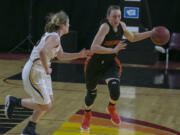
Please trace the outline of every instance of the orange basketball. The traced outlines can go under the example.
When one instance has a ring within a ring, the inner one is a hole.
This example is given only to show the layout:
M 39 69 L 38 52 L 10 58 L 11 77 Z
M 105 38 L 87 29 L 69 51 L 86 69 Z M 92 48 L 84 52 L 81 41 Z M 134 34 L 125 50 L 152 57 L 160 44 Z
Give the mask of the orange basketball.
M 162 26 L 158 26 L 154 28 L 153 27 L 151 39 L 154 44 L 159 45 L 164 45 L 169 41 L 170 37 L 170 33 L 168 29 L 166 27 Z

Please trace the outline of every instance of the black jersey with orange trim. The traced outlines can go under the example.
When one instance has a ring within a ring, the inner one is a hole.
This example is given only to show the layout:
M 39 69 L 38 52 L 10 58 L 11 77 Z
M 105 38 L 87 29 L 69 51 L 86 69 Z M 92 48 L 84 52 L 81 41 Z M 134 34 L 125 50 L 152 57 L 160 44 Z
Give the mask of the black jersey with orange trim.
M 114 48 L 121 40 L 122 42 L 123 32 L 124 34 L 121 24 L 118 25 L 118 29 L 117 32 L 114 31 L 112 26 L 108 21 L 106 18 L 101 24 L 106 23 L 109 25 L 109 31 L 105 37 L 101 45 L 104 47 L 109 48 Z M 116 54 L 96 54 L 96 52 L 93 56 L 93 58 L 96 58 L 97 57 L 101 59 L 108 60 L 114 60 L 114 56 L 115 58 Z
M 108 21 L 109 20 L 104 20 L 103 23 L 107 23 L 109 26 L 109 31 L 105 37 L 103 41 L 102 46 L 110 48 L 114 48 L 122 39 L 123 34 L 123 30 L 121 24 L 118 25 L 118 29 L 117 32 L 114 31 L 112 26 L 111 25 Z
M 87 81 L 90 75 L 91 77 L 90 73 L 91 74 L 95 76 L 100 72 L 104 72 L 105 71 L 111 67 L 118 67 L 120 72 L 122 72 L 122 71 L 121 67 L 120 62 L 116 56 L 118 55 L 114 54 L 98 54 L 94 53 L 94 54 L 86 59 L 84 68 L 84 72 L 87 73 L 86 79 Z M 109 26 L 109 31 L 105 37 L 103 43 L 102 41 L 102 46 L 109 48 L 114 48 L 122 39 L 123 34 L 123 30 L 121 24 L 119 24 L 117 32 L 114 32 L 113 28 L 108 21 L 109 20 L 104 20 L 102 24 L 105 23 L 107 23 Z

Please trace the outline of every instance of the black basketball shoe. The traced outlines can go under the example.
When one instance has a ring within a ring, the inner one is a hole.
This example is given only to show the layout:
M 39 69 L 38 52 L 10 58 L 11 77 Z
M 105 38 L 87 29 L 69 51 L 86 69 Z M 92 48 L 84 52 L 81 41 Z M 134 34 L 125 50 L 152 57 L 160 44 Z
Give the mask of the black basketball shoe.
M 35 126 L 26 126 L 22 133 L 20 134 L 23 135 L 39 135 L 39 134 L 35 132 Z
M 7 97 L 6 95 L 5 103 L 4 112 L 6 117 L 10 119 L 12 119 L 13 111 L 15 107 L 15 104 L 16 98 L 12 96 L 8 95 Z

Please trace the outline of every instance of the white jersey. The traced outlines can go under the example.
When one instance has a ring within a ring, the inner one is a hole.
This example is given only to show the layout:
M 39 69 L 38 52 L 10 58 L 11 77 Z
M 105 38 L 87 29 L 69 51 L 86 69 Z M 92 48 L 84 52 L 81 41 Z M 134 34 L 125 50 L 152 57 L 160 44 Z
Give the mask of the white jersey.
M 44 37 L 43 35 L 42 37 L 39 44 L 33 48 L 32 52 L 31 53 L 30 58 L 26 63 L 23 69 L 22 76 L 24 87 L 26 92 L 31 96 L 34 103 L 41 104 L 49 104 L 51 101 L 50 96 L 53 95 L 52 86 L 51 76 L 46 74 L 46 73 L 41 63 L 39 53 L 41 49 L 45 44 L 46 39 L 48 36 L 55 35 L 59 38 L 60 38 L 58 34 L 55 32 L 51 32 L 53 33 L 45 33 Z M 59 45 L 57 47 L 50 50 L 49 51 L 47 55 L 48 63 L 49 67 L 51 65 L 50 60 L 57 56 L 58 51 L 62 48 L 61 47 L 60 42 Z
M 60 38 L 58 34 L 59 33 L 54 32 L 50 33 L 46 32 L 44 36 L 43 35 L 38 45 L 34 47 L 32 51 L 30 56 L 30 60 L 34 61 L 35 60 L 40 58 L 39 53 L 41 49 L 45 44 L 46 38 L 53 35 L 56 35 L 59 39 L 60 41 Z M 50 66 L 50 60 L 56 57 L 57 56 L 57 52 L 61 49 L 63 48 L 60 46 L 60 42 L 59 45 L 57 47 L 50 50 L 49 51 L 47 55 L 48 66 L 49 64 Z

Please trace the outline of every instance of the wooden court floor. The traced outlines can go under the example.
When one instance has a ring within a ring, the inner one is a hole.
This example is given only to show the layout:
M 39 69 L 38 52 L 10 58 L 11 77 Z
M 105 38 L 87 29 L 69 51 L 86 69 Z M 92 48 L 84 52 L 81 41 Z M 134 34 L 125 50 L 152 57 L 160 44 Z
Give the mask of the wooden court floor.
M 51 110 L 45 114 L 39 122 L 37 126 L 37 132 L 43 135 L 180 135 L 180 89 L 149 88 L 147 87 L 125 86 L 121 86 L 121 96 L 117 104 L 118 113 L 122 118 L 122 123 L 119 127 L 112 125 L 106 112 L 106 107 L 108 103 L 108 90 L 106 86 L 102 84 L 98 86 L 98 95 L 93 108 L 93 116 L 91 128 L 90 132 L 88 133 L 81 132 L 80 127 L 80 122 L 82 118 L 82 110 L 84 107 L 84 97 L 86 93 L 84 83 L 62 82 L 53 82 L 53 86 L 54 96 L 55 101 L 53 106 Z M 0 117 L 0 131 L 6 128 L 10 129 L 3 135 L 19 135 L 23 129 L 30 118 L 30 114 L 26 114 L 28 115 L 20 121 L 13 121 L 14 126 L 12 126 L 12 122 L 6 119 L 3 114 L 3 108 L 5 97 L 8 94 L 22 98 L 27 97 L 28 96 L 23 89 L 22 80 L 6 80 L 4 79 L 21 72 L 22 68 L 25 63 L 26 59 L 21 60 L 0 60 L 0 105 L 2 106 L 0 109 L 1 114 Z

